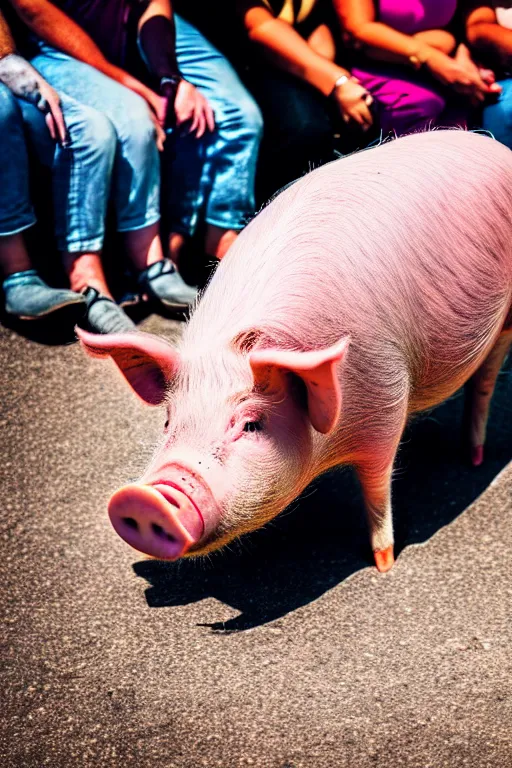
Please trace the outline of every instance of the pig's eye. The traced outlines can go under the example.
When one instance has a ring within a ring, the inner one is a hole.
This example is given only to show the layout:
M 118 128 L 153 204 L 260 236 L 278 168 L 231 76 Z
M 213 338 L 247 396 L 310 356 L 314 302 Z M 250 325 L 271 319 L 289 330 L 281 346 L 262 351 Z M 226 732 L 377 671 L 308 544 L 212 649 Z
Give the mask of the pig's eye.
M 247 421 L 244 425 L 244 432 L 251 432 L 262 431 L 263 427 L 263 425 L 261 421 Z
M 165 430 L 168 429 L 169 425 L 169 419 L 167 419 L 164 425 L 164 428 Z

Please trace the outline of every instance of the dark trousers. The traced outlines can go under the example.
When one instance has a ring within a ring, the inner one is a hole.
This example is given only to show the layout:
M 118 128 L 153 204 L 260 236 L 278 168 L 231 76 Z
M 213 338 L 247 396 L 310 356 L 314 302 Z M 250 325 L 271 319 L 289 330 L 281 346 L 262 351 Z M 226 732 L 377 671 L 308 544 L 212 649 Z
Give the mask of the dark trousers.
M 334 158 L 337 128 L 327 99 L 310 85 L 276 68 L 260 65 L 248 70 L 244 81 L 263 113 L 264 127 L 257 178 L 257 198 L 260 205 L 279 189 L 318 165 Z

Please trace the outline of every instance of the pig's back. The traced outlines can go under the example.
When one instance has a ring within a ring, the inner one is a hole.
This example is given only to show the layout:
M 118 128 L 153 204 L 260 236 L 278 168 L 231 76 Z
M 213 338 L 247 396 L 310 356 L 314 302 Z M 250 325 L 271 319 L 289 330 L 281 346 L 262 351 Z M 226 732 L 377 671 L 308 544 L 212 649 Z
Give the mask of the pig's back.
M 394 354 L 405 361 L 418 392 L 432 381 L 452 378 L 483 354 L 496 333 L 497 316 L 504 319 L 512 294 L 512 152 L 486 136 L 457 131 L 439 131 L 412 135 L 351 156 L 318 169 L 287 189 L 249 224 L 221 264 L 189 326 L 185 339 L 195 344 L 212 344 L 254 327 L 284 346 L 306 349 L 331 344 L 347 333 L 352 337 L 351 356 L 362 365 L 365 357 Z

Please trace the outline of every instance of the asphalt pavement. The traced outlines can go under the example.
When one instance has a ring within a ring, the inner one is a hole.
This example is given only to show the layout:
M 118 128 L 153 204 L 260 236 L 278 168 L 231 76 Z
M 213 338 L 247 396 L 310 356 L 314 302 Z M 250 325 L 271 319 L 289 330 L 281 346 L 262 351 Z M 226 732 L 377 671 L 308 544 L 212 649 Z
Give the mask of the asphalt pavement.
M 108 522 L 105 505 L 112 491 L 141 472 L 165 418 L 162 412 L 142 406 L 110 365 L 86 358 L 76 344 L 44 344 L 44 334 L 34 327 L 22 329 L 32 340 L 9 328 L 0 328 L 2 558 L 1 569 L 3 627 L 0 765 L 4 768 L 154 768 L 239 768 L 463 768 L 512 768 L 512 366 L 500 374 L 489 430 L 486 463 L 476 470 L 466 465 L 460 444 L 461 395 L 412 424 L 406 433 L 394 484 L 398 560 L 389 574 L 378 574 L 371 563 L 358 489 L 350 471 L 332 473 L 307 491 L 304 498 L 267 527 L 208 559 L 169 564 L 146 559 L 119 540 Z M 179 324 L 153 316 L 142 327 L 169 336 L 179 333 Z M 56 341 L 66 341 L 64 324 Z

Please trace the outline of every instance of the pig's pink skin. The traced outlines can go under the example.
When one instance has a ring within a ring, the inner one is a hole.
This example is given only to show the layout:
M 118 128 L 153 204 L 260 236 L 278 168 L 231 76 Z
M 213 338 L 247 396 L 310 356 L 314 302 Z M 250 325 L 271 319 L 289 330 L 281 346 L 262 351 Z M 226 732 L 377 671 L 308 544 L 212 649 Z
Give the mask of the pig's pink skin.
M 478 467 L 483 463 L 484 458 L 484 454 L 483 445 L 478 445 L 480 446 L 475 446 L 472 450 L 472 462 L 473 466 Z
M 165 462 L 161 462 L 162 454 L 157 454 L 156 461 L 152 462 L 141 479 L 140 483 L 156 487 L 162 492 L 165 486 L 178 489 L 190 499 L 199 512 L 203 522 L 202 537 L 208 537 L 216 527 L 221 513 L 216 502 L 216 498 L 225 496 L 223 486 L 226 482 L 225 474 L 213 467 L 213 471 L 204 460 L 204 454 L 197 454 L 192 451 L 182 451 L 174 458 L 172 450 L 165 457 Z M 217 493 L 213 493 L 207 482 L 207 477 L 214 486 Z
M 171 381 L 167 397 L 170 426 L 152 466 L 161 468 L 187 454 L 189 470 L 202 475 L 216 499 L 218 521 L 190 551 L 206 552 L 263 523 L 281 511 L 313 478 L 336 464 L 354 464 L 363 486 L 374 551 L 384 551 L 392 545 L 390 486 L 394 458 L 408 415 L 432 407 L 451 395 L 482 365 L 503 330 L 512 296 L 512 152 L 485 136 L 457 131 L 438 131 L 408 136 L 317 169 L 282 193 L 247 226 L 224 258 L 185 331 L 179 348 L 181 364 Z M 321 350 L 351 338 L 348 352 L 338 370 L 342 407 L 333 429 L 325 435 L 314 430 L 307 412 L 305 387 L 297 377 L 282 372 L 280 388 L 256 392 L 250 362 L 251 350 Z M 243 432 L 245 420 L 262 420 L 263 431 Z
M 136 549 L 159 559 L 175 560 L 184 555 L 190 546 L 202 537 L 204 529 L 203 521 L 200 514 L 192 501 L 178 490 L 166 484 L 152 486 L 140 484 L 133 484 L 119 489 L 111 498 L 108 509 L 111 522 L 117 533 L 128 543 Z
M 112 357 L 130 385 L 143 401 L 151 405 L 157 405 L 161 403 L 165 394 L 166 382 L 173 377 L 180 364 L 178 353 L 163 339 L 149 334 L 128 333 L 102 335 L 91 333 L 77 327 L 75 332 L 91 357 Z M 151 372 L 147 370 L 149 361 L 151 365 Z
M 202 478 L 215 500 L 215 510 L 198 498 L 198 505 L 205 522 L 205 537 L 190 548 L 189 554 L 211 551 L 241 533 L 261 525 L 281 511 L 283 497 L 286 504 L 295 497 L 297 485 L 304 486 L 305 457 L 311 456 L 312 444 L 311 431 L 302 400 L 291 397 L 283 398 L 283 392 L 259 398 L 254 396 L 252 374 L 246 358 L 229 350 L 218 350 L 215 356 L 198 356 L 184 362 L 176 382 L 176 388 L 169 398 L 169 427 L 162 446 L 142 479 L 152 484 L 165 478 L 180 480 L 179 467 L 184 466 L 192 476 Z M 265 432 L 246 433 L 243 428 L 246 421 L 256 421 L 265 415 Z M 210 400 L 212 393 L 200 385 L 206 381 L 216 386 L 217 408 Z M 289 464 L 288 472 L 283 477 L 281 451 L 285 451 Z M 212 382 L 206 371 L 216 364 L 218 374 Z M 237 370 L 238 378 L 234 380 L 224 372 Z M 184 483 L 181 487 L 185 493 L 190 493 L 190 485 Z M 232 532 L 235 514 L 236 533 Z M 265 487 L 260 485 L 264 477 Z

